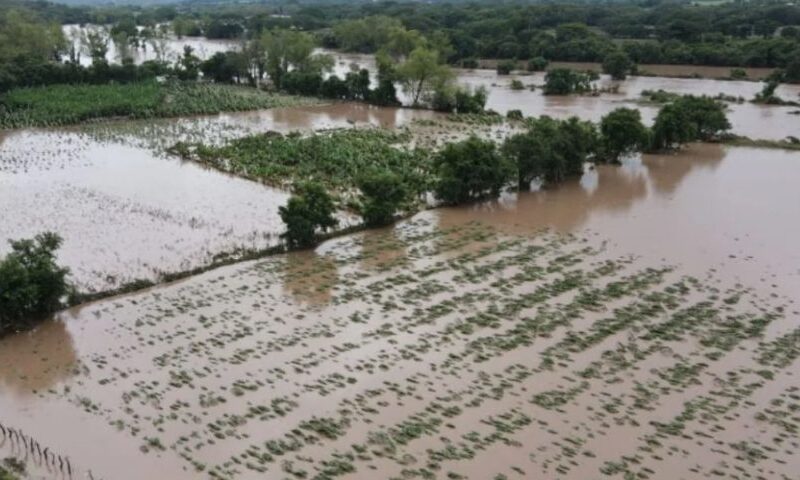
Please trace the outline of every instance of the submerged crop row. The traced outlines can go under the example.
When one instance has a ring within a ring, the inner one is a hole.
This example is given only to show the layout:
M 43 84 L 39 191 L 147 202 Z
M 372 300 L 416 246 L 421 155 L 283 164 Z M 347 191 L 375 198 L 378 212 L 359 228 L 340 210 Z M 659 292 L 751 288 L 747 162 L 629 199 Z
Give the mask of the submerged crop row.
M 515 236 L 472 223 L 446 229 L 418 219 L 393 229 L 334 240 L 322 253 L 298 252 L 207 275 L 169 288 L 88 307 L 87 314 L 109 331 L 108 342 L 92 345 L 73 370 L 69 388 L 39 391 L 49 402 L 67 402 L 74 412 L 110 423 L 108 435 L 124 436 L 146 456 L 180 457 L 195 477 L 230 479 L 276 477 L 330 479 L 356 474 L 385 478 L 496 478 L 568 476 L 574 478 L 655 478 L 667 468 L 682 475 L 755 475 L 765 470 L 788 479 L 797 445 L 790 435 L 798 429 L 796 388 L 789 372 L 799 354 L 797 331 L 785 321 L 791 311 L 781 298 L 761 299 L 743 286 L 721 284 L 711 274 L 700 280 L 667 265 L 643 266 L 638 258 L 610 256 L 602 243 L 582 237 L 547 234 Z M 756 443 L 744 433 L 744 425 L 765 432 Z M 501 449 L 505 463 L 490 462 Z

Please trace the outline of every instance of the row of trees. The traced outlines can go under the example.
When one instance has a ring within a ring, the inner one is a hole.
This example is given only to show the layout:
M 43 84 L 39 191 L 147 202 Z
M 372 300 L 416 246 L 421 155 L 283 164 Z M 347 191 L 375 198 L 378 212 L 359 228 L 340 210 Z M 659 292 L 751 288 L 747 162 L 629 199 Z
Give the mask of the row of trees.
M 446 145 L 432 157 L 433 191 L 437 199 L 446 204 L 459 204 L 496 197 L 513 182 L 520 191 L 529 190 L 535 182 L 552 185 L 582 174 L 586 163 L 619 163 L 622 158 L 635 152 L 669 150 L 691 141 L 713 139 L 730 129 L 723 104 L 709 97 L 682 96 L 662 107 L 651 130 L 643 124 L 638 110 L 623 108 L 616 109 L 602 118 L 599 125 L 573 117 L 564 121 L 546 117 L 524 119 L 525 131 L 509 136 L 502 144 L 472 136 L 465 140 Z M 281 207 L 280 214 L 287 227 L 284 237 L 291 248 L 309 247 L 315 243 L 319 231 L 326 231 L 336 225 L 334 201 L 320 184 L 305 183 L 297 187 L 287 206 Z M 410 202 L 409 194 L 413 189 L 408 188 L 400 177 L 388 171 L 371 171 L 358 182 L 360 192 L 359 209 L 367 226 L 388 225 Z

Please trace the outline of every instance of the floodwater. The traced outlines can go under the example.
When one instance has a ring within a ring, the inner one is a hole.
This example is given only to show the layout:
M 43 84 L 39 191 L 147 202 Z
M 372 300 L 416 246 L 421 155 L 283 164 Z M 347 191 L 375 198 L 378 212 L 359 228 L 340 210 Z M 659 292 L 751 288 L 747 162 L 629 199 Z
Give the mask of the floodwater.
M 598 88 L 618 87 L 617 93 L 606 93 L 596 96 L 583 95 L 559 96 L 544 96 L 538 87 L 544 85 L 544 73 L 521 75 L 498 76 L 494 70 L 467 70 L 459 69 L 455 80 L 460 84 L 475 88 L 481 86 L 486 87 L 489 92 L 487 107 L 502 114 L 517 109 L 527 116 L 547 115 L 558 118 L 577 116 L 585 120 L 599 121 L 602 117 L 618 107 L 639 108 L 645 124 L 652 124 L 660 106 L 639 103 L 643 90 L 664 90 L 673 93 L 715 96 L 719 94 L 743 98 L 745 103 L 728 103 L 728 117 L 732 125 L 732 133 L 756 139 L 782 140 L 789 136 L 800 137 L 800 116 L 790 113 L 798 111 L 798 107 L 782 106 L 766 106 L 749 103 L 762 88 L 764 84 L 758 82 L 717 80 L 709 78 L 691 79 L 660 77 L 630 77 L 624 81 L 614 81 L 604 74 L 597 83 Z M 343 75 L 356 65 L 371 71 L 374 77 L 376 67 L 374 57 L 370 55 L 333 53 L 336 60 L 334 74 Z M 800 101 L 800 85 L 781 85 L 775 94 L 786 100 Z M 520 80 L 528 88 L 521 90 L 511 90 L 511 80 Z M 572 68 L 583 69 L 593 66 L 586 64 L 570 64 Z M 401 94 L 401 100 L 407 104 L 410 100 Z M 532 84 L 536 89 L 530 90 Z
M 800 153 L 694 144 L 678 154 L 629 159 L 621 167 L 603 166 L 566 185 L 473 206 L 426 211 L 389 229 L 369 231 L 328 241 L 315 250 L 221 268 L 177 283 L 68 310 L 32 332 L 0 340 L 0 421 L 69 460 L 75 478 L 138 479 L 315 477 L 384 478 L 423 474 L 439 478 L 598 478 L 601 471 L 615 478 L 638 474 L 648 478 L 694 478 L 738 475 L 793 479 L 800 466 L 795 434 L 798 380 L 792 373 L 800 356 L 797 293 L 800 289 L 800 226 L 798 222 Z M 12 454 L 25 459 L 36 478 L 62 478 L 59 467 L 18 440 L 0 439 L 0 457 Z
M 83 289 L 96 290 L 110 289 L 135 279 L 155 279 L 160 273 L 182 271 L 210 263 L 216 255 L 241 249 L 259 249 L 278 244 L 283 225 L 276 210 L 288 199 L 288 193 L 179 160 L 159 152 L 180 140 L 210 143 L 255 132 L 307 130 L 372 125 L 393 128 L 417 118 L 432 118 L 432 112 L 403 109 L 381 109 L 358 104 L 343 103 L 324 106 L 313 106 L 151 121 L 109 122 L 68 129 L 31 129 L 0 132 L 0 245 L 0 255 L 8 251 L 7 239 L 29 238 L 42 231 L 57 231 L 65 240 L 58 259 L 72 269 L 72 279 Z
M 216 40 L 203 37 L 185 37 L 179 38 L 171 35 L 163 40 L 163 52 L 161 60 L 173 63 L 177 61 L 183 54 L 185 46 L 190 46 L 196 56 L 202 60 L 208 59 L 216 53 L 223 52 L 240 48 L 240 42 L 235 40 Z M 76 50 L 80 55 L 79 60 L 81 65 L 88 66 L 92 63 L 91 57 L 81 49 L 81 36 L 90 29 L 98 28 L 94 26 L 65 25 L 62 28 L 65 38 L 74 45 Z M 135 64 L 139 64 L 151 60 L 158 60 L 159 56 L 151 43 L 146 42 L 138 48 L 131 47 L 129 53 Z M 107 44 L 108 50 L 106 56 L 107 61 L 111 63 L 119 63 L 121 58 L 114 42 L 110 38 Z

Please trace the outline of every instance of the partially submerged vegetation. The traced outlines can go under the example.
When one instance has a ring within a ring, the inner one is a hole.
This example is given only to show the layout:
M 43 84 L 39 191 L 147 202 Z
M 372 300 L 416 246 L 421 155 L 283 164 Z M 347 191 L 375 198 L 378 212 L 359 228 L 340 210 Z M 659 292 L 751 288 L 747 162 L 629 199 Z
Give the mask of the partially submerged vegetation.
M 56 234 L 48 232 L 38 235 L 33 239 L 11 241 L 11 252 L 0 260 L 0 336 L 28 329 L 63 306 L 65 298 L 71 292 L 67 281 L 68 269 L 57 265 L 56 253 L 63 240 Z
M 103 118 L 113 117 L 133 119 L 140 118 L 172 117 L 186 115 L 218 113 L 224 111 L 237 111 L 311 104 L 312 100 L 260 91 L 255 89 L 231 85 L 207 84 L 180 82 L 159 83 L 155 81 L 138 83 L 98 85 L 64 85 L 17 89 L 0 96 L 0 128 L 13 128 L 67 125 Z

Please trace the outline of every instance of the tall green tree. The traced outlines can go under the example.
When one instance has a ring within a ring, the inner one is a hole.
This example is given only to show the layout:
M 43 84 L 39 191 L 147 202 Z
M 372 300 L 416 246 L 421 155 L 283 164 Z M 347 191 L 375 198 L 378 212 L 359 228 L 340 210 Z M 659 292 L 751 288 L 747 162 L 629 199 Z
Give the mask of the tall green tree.
M 336 226 L 338 222 L 334 216 L 335 212 L 335 205 L 333 200 L 322 185 L 312 182 L 307 182 L 297 186 L 287 205 L 279 207 L 279 214 L 288 229 L 282 236 L 290 248 L 306 248 L 314 245 L 317 240 L 316 236 L 318 231 L 324 232 Z
M 453 75 L 448 66 L 440 64 L 437 52 L 423 47 L 418 47 L 411 52 L 406 61 L 397 68 L 397 74 L 403 88 L 412 100 L 412 105 L 417 106 L 424 97 L 429 96 L 436 88 L 452 80 Z
M 63 297 L 70 291 L 66 278 L 70 270 L 58 265 L 56 261 L 56 252 L 62 243 L 61 237 L 50 232 L 37 235 L 34 239 L 11 241 L 12 252 L 0 261 L 0 335 L 32 327 L 36 321 L 61 308 Z
M 447 204 L 458 204 L 498 196 L 503 187 L 507 185 L 514 172 L 513 166 L 504 156 L 500 154 L 494 142 L 472 136 L 463 141 L 446 145 L 434 158 L 434 168 L 438 177 L 435 187 L 436 197 Z
M 602 117 L 600 124 L 600 132 L 602 145 L 603 157 L 610 162 L 618 162 L 621 156 L 645 149 L 649 144 L 649 129 L 642 123 L 640 111 L 634 109 L 626 108 L 619 108 Z
M 627 76 L 633 68 L 634 65 L 627 53 L 621 50 L 615 50 L 607 55 L 603 60 L 602 65 L 603 72 L 611 76 L 612 79 L 617 80 L 625 80 Z
M 358 180 L 358 186 L 361 192 L 361 214 L 367 226 L 381 226 L 390 224 L 394 219 L 395 214 L 401 209 L 408 198 L 408 190 L 400 176 L 388 170 L 370 171 Z

